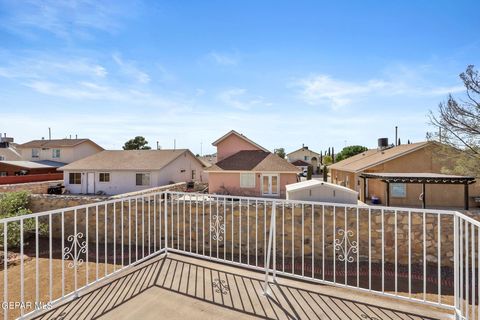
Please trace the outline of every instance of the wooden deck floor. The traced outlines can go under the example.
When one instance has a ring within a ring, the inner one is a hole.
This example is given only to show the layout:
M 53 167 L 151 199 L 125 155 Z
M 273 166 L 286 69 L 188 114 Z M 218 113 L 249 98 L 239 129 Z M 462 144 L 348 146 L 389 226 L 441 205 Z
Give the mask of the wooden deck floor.
M 411 320 L 424 319 L 453 319 L 451 316 L 437 309 L 391 299 L 359 293 L 351 290 L 279 278 L 277 283 L 270 283 L 271 296 L 262 296 L 263 274 L 238 268 L 169 253 L 168 257 L 160 256 L 147 261 L 136 267 L 109 280 L 104 284 L 91 288 L 76 299 L 60 306 L 38 317 L 38 319 L 237 319 L 353 319 L 390 320 L 407 319 Z

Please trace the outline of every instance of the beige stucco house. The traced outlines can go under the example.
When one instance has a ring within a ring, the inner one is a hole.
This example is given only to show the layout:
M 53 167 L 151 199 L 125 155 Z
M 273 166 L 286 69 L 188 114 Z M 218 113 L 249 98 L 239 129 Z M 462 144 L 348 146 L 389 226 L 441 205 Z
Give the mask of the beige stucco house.
M 387 184 L 380 180 L 370 179 L 365 180 L 361 177 L 363 173 L 403 173 L 407 174 L 418 173 L 434 173 L 441 174 L 444 167 L 448 167 L 449 163 L 444 160 L 444 150 L 445 146 L 437 142 L 430 141 L 407 144 L 384 149 L 371 149 L 359 154 L 329 166 L 329 170 L 332 182 L 349 188 L 360 193 L 360 199 L 370 199 L 374 197 L 378 198 L 382 204 L 386 204 L 387 194 Z M 464 207 L 464 185 L 439 184 L 426 184 L 426 203 L 431 207 Z M 423 192 L 421 184 L 405 183 L 390 183 L 388 187 L 390 206 L 406 206 L 417 207 L 422 206 Z M 469 186 L 470 192 L 470 205 L 475 206 L 473 197 L 480 196 L 480 189 L 477 183 Z
M 297 175 L 300 170 L 286 160 L 279 157 L 236 131 L 232 130 L 213 143 L 217 148 L 217 157 L 218 161 L 212 166 L 206 169 L 209 181 L 209 193 L 253 196 L 276 197 L 285 197 L 285 185 L 297 182 Z
M 101 193 L 112 195 L 132 192 L 179 182 L 200 181 L 204 179 L 202 175 L 204 164 L 187 149 L 165 150 L 110 150 L 101 152 L 74 162 L 58 169 L 64 172 L 64 184 L 67 191 L 76 194 L 90 194 Z
M 90 139 L 53 139 L 47 140 L 43 139 L 41 140 L 33 140 L 23 144 L 18 145 L 17 149 L 23 160 L 30 161 L 50 161 L 62 163 L 70 163 L 103 151 L 104 149 Z
M 320 154 L 309 149 L 308 146 L 301 146 L 303 147 L 299 149 L 294 151 L 287 154 L 287 158 L 290 163 L 292 163 L 299 160 L 303 161 L 311 165 L 316 169 L 321 164 L 320 162 L 321 156 Z

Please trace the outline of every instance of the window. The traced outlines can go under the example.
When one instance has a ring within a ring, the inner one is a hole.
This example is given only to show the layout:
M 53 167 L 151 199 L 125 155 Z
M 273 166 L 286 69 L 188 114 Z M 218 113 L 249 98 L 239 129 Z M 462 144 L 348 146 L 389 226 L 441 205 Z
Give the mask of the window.
M 254 188 L 255 186 L 255 174 L 253 173 L 241 173 L 240 176 L 240 187 L 243 188 Z
M 81 173 L 69 173 L 69 184 L 81 184 Z
M 308 156 L 304 156 L 304 160 L 307 161 L 309 160 L 309 157 Z
M 406 184 L 404 183 L 391 183 L 390 186 L 390 192 L 392 197 L 401 198 L 405 198 L 406 196 Z
M 5 159 L 5 157 L 4 156 L 0 156 L 0 161 L 6 160 Z
M 32 149 L 32 158 L 39 158 L 39 153 L 40 153 L 39 149 Z
M 192 170 L 191 175 L 191 179 L 194 180 L 196 179 L 196 170 Z
M 7 176 L 7 172 L 2 171 L 1 173 L 0 171 L 0 177 Z
M 150 174 L 148 173 L 137 173 L 136 176 L 136 185 L 139 186 L 149 186 L 150 184 Z
M 52 149 L 52 158 L 60 158 L 60 149 Z
M 110 173 L 99 173 L 99 182 L 110 182 Z

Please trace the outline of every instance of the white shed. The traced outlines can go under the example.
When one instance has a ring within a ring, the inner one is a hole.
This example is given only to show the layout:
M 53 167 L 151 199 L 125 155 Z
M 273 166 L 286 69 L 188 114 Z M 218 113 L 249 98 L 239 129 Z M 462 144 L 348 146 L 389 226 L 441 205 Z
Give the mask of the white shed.
M 286 185 L 286 196 L 287 200 L 315 201 L 333 203 L 356 204 L 358 203 L 358 192 L 342 186 L 318 180 L 314 179 Z

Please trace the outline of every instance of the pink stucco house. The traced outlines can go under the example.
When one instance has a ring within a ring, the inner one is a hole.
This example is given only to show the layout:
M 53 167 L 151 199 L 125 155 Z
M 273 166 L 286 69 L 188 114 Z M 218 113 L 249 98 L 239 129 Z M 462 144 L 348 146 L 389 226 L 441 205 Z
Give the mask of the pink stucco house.
M 300 170 L 286 160 L 279 157 L 236 131 L 232 130 L 214 142 L 213 145 L 217 147 L 217 163 L 205 170 L 208 174 L 210 193 L 251 196 L 285 197 L 285 185 L 297 182 L 297 175 Z

